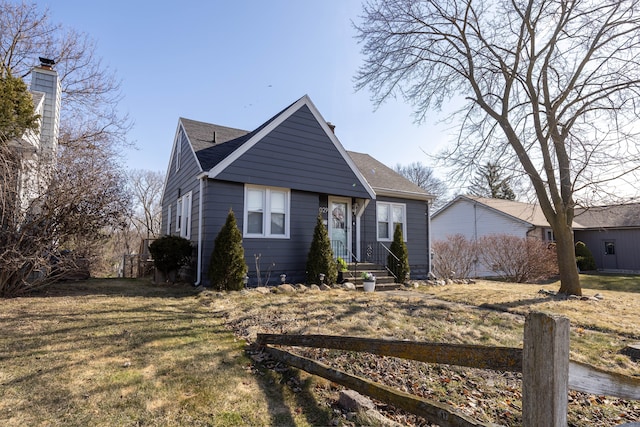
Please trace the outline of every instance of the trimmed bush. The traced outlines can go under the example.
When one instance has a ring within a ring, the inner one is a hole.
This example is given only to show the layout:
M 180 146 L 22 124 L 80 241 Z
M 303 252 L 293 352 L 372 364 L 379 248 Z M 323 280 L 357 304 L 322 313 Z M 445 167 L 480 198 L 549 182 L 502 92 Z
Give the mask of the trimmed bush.
M 478 242 L 478 252 L 483 262 L 488 269 L 503 279 L 519 283 L 534 282 L 547 279 L 558 274 L 557 258 L 555 245 L 533 238 L 521 238 L 516 236 L 503 234 L 495 234 L 482 237 Z
M 437 278 L 442 279 L 464 279 L 469 277 L 473 271 L 474 263 L 478 257 L 477 250 L 477 245 L 472 241 L 467 239 L 460 233 L 455 235 L 447 236 L 447 240 L 434 241 L 432 245 L 433 253 L 433 271 Z
M 403 238 L 402 228 L 402 224 L 396 224 L 393 241 L 390 247 L 391 252 L 395 257 L 390 254 L 388 257 L 388 265 L 392 272 L 395 274 L 397 283 L 403 283 L 408 278 L 410 271 L 408 256 L 408 250 Z
M 334 257 L 326 227 L 324 226 L 321 214 L 318 214 L 316 226 L 315 225 L 313 240 L 308 254 L 306 267 L 307 273 L 307 284 L 320 284 L 319 274 L 325 274 L 325 283 L 332 284 L 336 282 L 337 278 L 337 263 Z
M 182 267 L 189 264 L 192 253 L 192 246 L 190 241 L 182 237 L 166 235 L 152 242 L 149 246 L 149 250 L 153 258 L 155 267 L 168 278 L 172 272 L 176 272 Z
M 596 265 L 595 260 L 592 253 L 585 243 L 578 241 L 575 245 L 575 252 L 577 264 L 578 268 L 582 271 L 589 271 L 597 269 Z
M 245 261 L 244 250 L 242 244 L 242 235 L 237 225 L 234 213 L 230 210 L 225 223 L 216 237 L 213 251 L 211 255 L 208 272 L 210 281 L 213 288 L 219 290 L 239 290 L 245 287 L 243 280 L 247 273 L 247 266 Z

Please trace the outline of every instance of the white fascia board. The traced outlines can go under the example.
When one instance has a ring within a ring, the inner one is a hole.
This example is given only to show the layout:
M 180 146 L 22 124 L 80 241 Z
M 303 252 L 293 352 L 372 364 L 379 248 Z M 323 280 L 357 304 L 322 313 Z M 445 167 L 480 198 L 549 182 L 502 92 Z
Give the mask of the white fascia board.
M 415 200 L 425 201 L 430 202 L 434 200 L 434 197 L 430 195 L 422 193 L 392 189 L 380 188 L 375 188 L 376 194 L 379 196 L 393 197 L 400 198 Z
M 344 148 L 310 99 L 308 95 L 305 95 L 289 107 L 251 138 L 243 144 L 230 155 L 211 169 L 208 174 L 210 178 L 214 178 L 244 154 L 251 148 L 298 110 L 305 105 L 309 108 L 315 118 L 331 141 L 372 199 L 376 199 L 376 195 L 373 189 L 362 175 Z
M 182 124 L 181 119 L 179 118 L 174 137 L 172 148 L 167 167 L 167 170 L 165 174 L 161 201 L 164 197 L 167 183 L 171 170 L 172 161 L 173 161 L 178 141 L 177 138 L 180 132 L 180 129 L 182 129 L 183 134 L 187 137 L 189 148 L 193 155 L 195 160 L 198 167 L 198 172 L 203 172 L 202 168 L 200 164 L 194 151 L 188 135 Z

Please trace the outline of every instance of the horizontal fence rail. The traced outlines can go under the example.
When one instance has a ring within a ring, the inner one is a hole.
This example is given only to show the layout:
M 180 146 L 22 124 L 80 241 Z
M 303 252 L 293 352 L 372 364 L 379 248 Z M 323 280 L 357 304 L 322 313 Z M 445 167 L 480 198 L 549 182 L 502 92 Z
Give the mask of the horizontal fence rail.
M 298 335 L 258 334 L 257 342 L 261 345 L 270 344 L 346 350 L 351 351 L 362 351 L 381 356 L 389 356 L 429 363 L 447 364 L 505 371 L 522 372 L 522 349 L 502 347 L 493 347 L 477 345 L 451 344 L 416 342 L 393 340 L 321 335 Z
M 569 360 L 569 322 L 567 318 L 550 316 L 540 313 L 530 313 L 525 320 L 524 348 L 495 347 L 472 345 L 416 342 L 382 339 L 320 335 L 258 334 L 256 343 L 276 359 L 308 372 L 328 379 L 342 385 L 425 418 L 444 427 L 488 426 L 493 425 L 471 419 L 454 408 L 416 396 L 334 369 L 315 361 L 268 346 L 273 345 L 334 349 L 361 352 L 426 362 L 523 373 L 523 426 L 566 426 L 568 389 L 599 395 L 604 395 L 626 399 L 640 400 L 640 379 L 598 369 L 590 365 Z

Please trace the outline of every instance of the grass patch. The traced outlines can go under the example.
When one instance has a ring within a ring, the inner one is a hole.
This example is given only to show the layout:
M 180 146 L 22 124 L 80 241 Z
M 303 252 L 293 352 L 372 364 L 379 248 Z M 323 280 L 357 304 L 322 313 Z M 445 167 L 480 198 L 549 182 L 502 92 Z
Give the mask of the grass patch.
M 335 416 L 330 405 L 338 397 L 335 385 L 296 370 L 277 372 L 254 364 L 245 352 L 247 342 L 254 342 L 257 332 L 343 335 L 425 341 L 521 347 L 525 312 L 536 310 L 568 315 L 571 320 L 571 358 L 630 375 L 638 375 L 638 364 L 617 352 L 638 332 L 640 293 L 598 289 L 606 298 L 602 301 L 563 301 L 537 294 L 540 288 L 557 289 L 557 285 L 525 285 L 496 282 L 421 288 L 421 292 L 386 292 L 364 293 L 337 291 L 261 295 L 254 292 L 217 293 L 208 291 L 197 293 L 191 287 L 155 286 L 139 281 L 115 280 L 94 280 L 53 287 L 44 294 L 1 301 L 0 320 L 3 332 L 0 338 L 0 425 L 17 426 L 27 425 L 104 426 L 119 425 L 192 426 L 283 425 L 330 425 Z M 393 382 L 395 387 L 463 408 L 478 418 L 513 426 L 520 424 L 518 376 L 471 369 L 456 371 L 446 367 L 330 351 L 315 353 L 323 363 L 341 363 L 344 368 L 366 375 L 377 369 L 388 374 L 372 374 L 373 379 Z M 587 409 L 581 396 L 570 401 L 570 425 L 590 425 L 581 419 L 596 419 L 594 414 L 615 413 L 640 419 L 640 410 L 624 403 L 590 402 Z
M 318 407 L 297 411 L 299 404 L 293 395 L 274 390 L 268 378 L 252 373 L 249 360 L 244 354 L 245 344 L 224 327 L 224 318 L 212 316 L 211 311 L 198 300 L 192 287 L 155 286 L 139 281 L 113 280 L 94 280 L 87 282 L 63 285 L 38 296 L 3 300 L 0 316 L 3 332 L 0 338 L 0 426 L 44 425 L 86 426 L 139 425 L 171 426 L 192 425 L 234 426 L 283 424 L 296 425 L 314 425 L 327 419 L 327 409 Z

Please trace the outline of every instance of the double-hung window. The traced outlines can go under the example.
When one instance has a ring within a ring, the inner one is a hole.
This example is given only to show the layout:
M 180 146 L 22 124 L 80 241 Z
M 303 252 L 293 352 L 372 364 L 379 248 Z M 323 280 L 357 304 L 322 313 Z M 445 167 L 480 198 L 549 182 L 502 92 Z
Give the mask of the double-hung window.
M 405 242 L 407 237 L 406 228 L 406 205 L 404 204 L 384 202 L 376 202 L 377 208 L 377 239 L 380 241 L 392 241 L 396 225 L 401 224 L 403 235 Z
M 289 238 L 289 222 L 290 190 L 279 188 L 252 186 L 247 185 L 245 188 L 244 231 L 244 237 Z
M 187 239 L 190 239 L 191 227 L 191 211 L 192 199 L 191 201 L 192 192 L 189 192 L 178 199 L 176 209 L 176 232 L 179 232 L 179 235 Z

